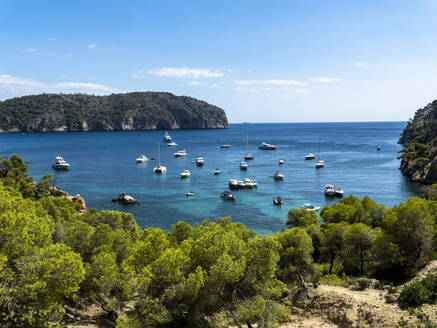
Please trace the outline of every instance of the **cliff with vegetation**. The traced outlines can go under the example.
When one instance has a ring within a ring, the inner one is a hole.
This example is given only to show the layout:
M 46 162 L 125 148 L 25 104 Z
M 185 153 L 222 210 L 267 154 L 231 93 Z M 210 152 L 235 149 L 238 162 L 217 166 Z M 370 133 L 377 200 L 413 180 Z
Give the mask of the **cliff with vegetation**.
M 428 185 L 437 183 L 437 100 L 436 100 L 416 112 L 414 117 L 408 124 L 401 135 L 399 142 L 404 146 L 400 157 L 402 160 L 400 169 L 404 175 L 409 177 L 413 181 Z
M 0 132 L 48 132 L 71 131 L 110 131 L 164 129 L 193 129 L 216 128 L 228 128 L 228 122 L 225 112 L 220 108 L 190 97 L 178 96 L 164 92 L 133 92 L 122 94 L 114 94 L 107 96 L 97 96 L 81 94 L 44 94 L 27 96 L 10 99 L 0 102 Z

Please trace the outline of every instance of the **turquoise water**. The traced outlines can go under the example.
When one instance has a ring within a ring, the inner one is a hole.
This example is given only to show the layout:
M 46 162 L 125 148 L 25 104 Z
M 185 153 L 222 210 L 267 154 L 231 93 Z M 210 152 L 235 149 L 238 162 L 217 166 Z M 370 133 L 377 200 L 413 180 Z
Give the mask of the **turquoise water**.
M 158 227 L 168 230 L 175 221 L 184 220 L 192 224 L 205 219 L 228 215 L 260 233 L 276 232 L 282 229 L 289 209 L 308 201 L 320 207 L 337 200 L 325 198 L 323 190 L 326 183 L 330 183 L 343 188 L 346 195 L 352 194 L 358 197 L 368 195 L 378 202 L 383 202 L 390 206 L 403 201 L 416 194 L 415 187 L 402 176 L 399 170 L 398 152 L 401 148 L 396 142 L 406 123 L 402 122 L 374 122 L 366 123 L 241 124 L 232 124 L 228 130 L 187 130 L 169 131 L 178 147 L 168 147 L 161 141 L 165 131 L 119 132 L 0 134 L 0 155 L 4 156 L 16 152 L 30 163 L 30 174 L 38 178 L 47 172 L 54 175 L 55 183 L 71 194 L 79 193 L 85 198 L 88 208 L 113 209 L 132 212 L 140 225 Z M 258 188 L 250 191 L 236 191 L 237 200 L 233 202 L 220 200 L 219 194 L 226 190 L 229 178 L 255 178 L 259 184 Z M 140 155 L 157 158 L 158 142 L 161 146 L 161 162 L 167 166 L 167 174 L 159 175 L 152 173 L 156 162 L 151 160 L 143 164 L 136 164 L 135 159 Z M 110 201 L 122 191 L 137 198 L 141 206 L 123 207 Z M 325 160 L 325 168 L 316 170 L 314 161 L 304 161 L 304 155 L 309 152 L 316 153 L 320 136 L 321 158 Z M 57 172 L 50 169 L 54 158 L 59 153 L 72 165 L 69 171 Z M 248 171 L 239 171 L 239 164 L 245 154 L 246 132 L 249 136 L 249 150 L 256 158 L 249 162 Z M 263 141 L 277 145 L 276 151 L 263 151 L 256 148 Z M 175 158 L 172 153 L 184 147 L 189 155 L 185 158 Z M 204 157 L 205 165 L 199 168 L 192 163 L 198 154 Z M 274 181 L 271 177 L 279 169 L 286 177 L 282 182 Z M 272 205 L 272 197 L 280 195 L 285 203 L 280 207 Z M 191 178 L 181 180 L 179 174 L 184 169 L 190 169 Z M 219 146 L 224 140 L 233 146 L 229 149 L 220 149 Z M 222 172 L 218 177 L 213 175 L 214 168 L 220 168 Z M 195 191 L 195 196 L 186 198 L 187 191 Z M 278 166 L 279 159 L 285 159 L 285 164 Z M 375 150 L 378 145 L 383 146 L 381 151 Z

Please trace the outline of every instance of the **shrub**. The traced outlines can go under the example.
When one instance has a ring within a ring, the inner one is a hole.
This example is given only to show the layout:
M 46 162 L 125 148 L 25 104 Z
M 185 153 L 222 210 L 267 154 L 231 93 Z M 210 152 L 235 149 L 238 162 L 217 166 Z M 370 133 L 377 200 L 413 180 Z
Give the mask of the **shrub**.
M 410 307 L 416 307 L 421 305 L 425 303 L 431 303 L 437 301 L 437 275 L 433 276 L 430 276 L 414 282 L 404 287 L 401 292 L 399 299 L 399 303 L 403 306 Z

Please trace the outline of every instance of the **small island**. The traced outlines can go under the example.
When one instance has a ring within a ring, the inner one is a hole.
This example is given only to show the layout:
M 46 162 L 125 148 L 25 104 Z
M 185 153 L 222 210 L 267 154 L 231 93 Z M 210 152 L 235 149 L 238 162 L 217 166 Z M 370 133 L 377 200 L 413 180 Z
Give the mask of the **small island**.
M 114 94 L 106 96 L 98 96 L 82 94 L 43 94 L 26 96 L 9 99 L 0 103 L 0 132 L 57 132 L 90 131 L 136 131 L 160 129 L 219 129 L 228 128 L 228 120 L 223 109 L 194 98 L 183 96 L 178 96 L 165 92 L 130 92 L 132 93 Z

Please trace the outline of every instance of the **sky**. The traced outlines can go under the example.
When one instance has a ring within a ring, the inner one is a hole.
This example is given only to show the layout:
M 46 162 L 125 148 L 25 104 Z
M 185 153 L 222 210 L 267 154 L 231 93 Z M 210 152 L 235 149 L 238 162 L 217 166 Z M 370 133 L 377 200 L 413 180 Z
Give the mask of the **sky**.
M 164 91 L 198 98 L 225 109 L 230 122 L 322 122 L 345 121 L 407 121 L 417 109 L 437 98 L 437 0 L 370 0 L 352 1 L 300 0 L 166 1 L 103 0 L 47 1 L 0 0 L 0 100 L 37 93 L 84 93 L 100 95 L 136 91 Z

